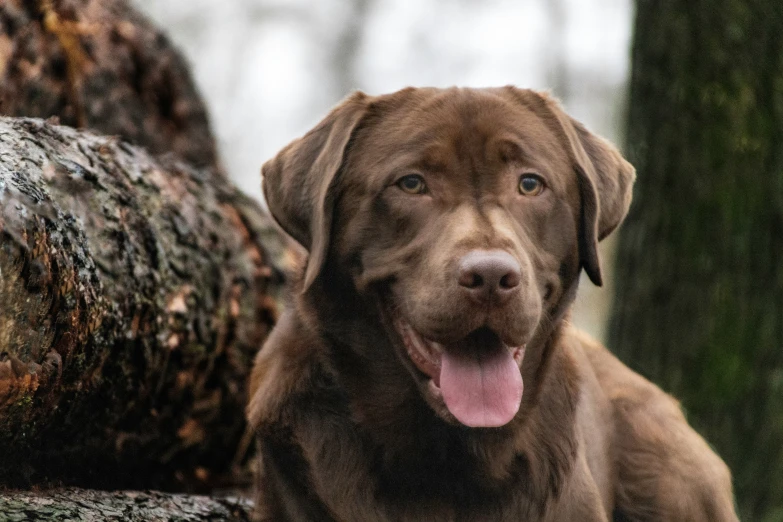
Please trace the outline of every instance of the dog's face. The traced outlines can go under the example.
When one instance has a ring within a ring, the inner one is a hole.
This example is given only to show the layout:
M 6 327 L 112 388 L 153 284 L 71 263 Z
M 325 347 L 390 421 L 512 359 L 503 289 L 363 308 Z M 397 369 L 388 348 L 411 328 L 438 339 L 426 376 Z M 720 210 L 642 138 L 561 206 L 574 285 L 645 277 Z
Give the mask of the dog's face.
M 305 290 L 324 275 L 323 265 L 339 267 L 352 282 L 355 292 L 376 295 L 389 336 L 428 403 L 446 420 L 478 428 L 506 425 L 516 415 L 524 391 L 520 369 L 528 343 L 550 329 L 570 302 L 581 267 L 597 285 L 602 283 L 596 243 L 618 225 L 629 205 L 633 171 L 612 146 L 587 132 L 544 95 L 509 87 L 500 89 L 409 89 L 375 99 L 358 93 L 347 100 L 306 136 L 288 146 L 264 167 L 264 187 L 270 209 L 283 228 L 310 251 L 304 282 Z

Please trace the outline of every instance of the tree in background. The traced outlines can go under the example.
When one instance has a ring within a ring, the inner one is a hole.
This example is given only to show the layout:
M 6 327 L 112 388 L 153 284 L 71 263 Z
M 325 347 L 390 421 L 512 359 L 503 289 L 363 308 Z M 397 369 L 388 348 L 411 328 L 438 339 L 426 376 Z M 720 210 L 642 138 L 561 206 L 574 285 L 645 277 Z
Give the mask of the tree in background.
M 609 330 L 609 344 L 622 359 L 681 400 L 689 421 L 713 444 L 732 470 L 742 520 L 783 520 L 783 10 L 779 0 L 638 0 L 633 50 L 628 135 L 628 155 L 639 171 L 633 207 L 620 233 L 616 269 L 616 298 Z

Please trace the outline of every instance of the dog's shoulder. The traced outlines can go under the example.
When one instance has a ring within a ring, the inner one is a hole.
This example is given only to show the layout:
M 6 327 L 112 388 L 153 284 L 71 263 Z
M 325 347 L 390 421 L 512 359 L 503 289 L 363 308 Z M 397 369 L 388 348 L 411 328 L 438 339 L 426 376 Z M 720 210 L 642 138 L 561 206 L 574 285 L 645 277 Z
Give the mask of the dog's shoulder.
M 315 382 L 323 372 L 321 340 L 301 321 L 295 309 L 284 312 L 261 349 L 256 356 L 249 384 L 249 401 L 246 412 L 249 423 L 255 429 L 265 425 L 279 423 L 282 416 L 298 397 L 311 391 Z
M 570 338 L 573 349 L 583 355 L 588 362 L 606 396 L 614 403 L 625 402 L 644 404 L 653 399 L 660 399 L 669 404 L 674 410 L 679 411 L 679 406 L 676 401 L 651 382 L 632 370 L 623 363 L 602 344 L 581 330 L 572 327 L 568 329 L 566 336 Z
M 626 366 L 605 347 L 585 334 L 572 329 L 573 346 L 584 353 L 612 410 L 613 450 L 618 475 L 616 495 L 617 509 L 633 520 L 649 520 L 735 521 L 730 472 L 724 463 L 711 449 L 704 439 L 689 426 L 678 402 L 654 384 Z
M 628 367 L 599 342 L 583 332 L 571 328 L 569 334 L 573 340 L 572 347 L 582 353 L 585 361 L 589 364 L 589 371 L 594 374 L 602 394 L 611 406 L 616 440 L 619 446 L 633 446 L 635 441 L 647 440 L 650 444 L 660 440 L 662 451 L 675 432 L 692 432 L 682 412 L 679 402 L 654 384 Z

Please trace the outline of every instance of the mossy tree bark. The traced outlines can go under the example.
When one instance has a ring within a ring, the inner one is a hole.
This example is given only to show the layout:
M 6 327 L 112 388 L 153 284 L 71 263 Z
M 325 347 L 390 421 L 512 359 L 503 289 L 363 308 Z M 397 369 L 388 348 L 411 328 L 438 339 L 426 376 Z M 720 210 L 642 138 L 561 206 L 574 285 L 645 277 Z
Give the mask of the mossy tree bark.
M 74 489 L 58 489 L 38 492 L 8 491 L 0 492 L 0 522 L 180 522 L 249 522 L 251 509 L 250 502 L 228 498 L 223 499 L 154 492 L 135 492 L 129 491 L 109 492 Z
M 0 115 L 44 118 L 57 117 L 61 124 L 79 128 L 89 128 L 105 135 L 117 135 L 127 142 L 142 146 L 154 154 L 173 152 L 193 166 L 218 166 L 215 142 L 209 126 L 206 108 L 194 85 L 186 62 L 164 34 L 130 6 L 128 0 L 1 0 L 0 5 Z
M 212 170 L 196 170 L 172 158 L 154 159 L 142 150 L 119 141 L 31 119 L 0 118 L 0 484 L 22 486 L 51 482 L 105 488 L 209 489 L 243 460 L 249 442 L 244 423 L 245 383 L 253 357 L 274 322 L 274 295 L 280 281 L 264 246 L 275 247 L 279 239 L 259 207 Z
M 733 471 L 739 507 L 743 520 L 782 520 L 783 508 L 783 8 L 778 0 L 637 0 L 628 132 L 628 153 L 638 172 L 634 205 L 620 233 L 616 269 L 616 296 L 608 343 L 621 358 L 681 400 L 690 422 L 716 447 Z

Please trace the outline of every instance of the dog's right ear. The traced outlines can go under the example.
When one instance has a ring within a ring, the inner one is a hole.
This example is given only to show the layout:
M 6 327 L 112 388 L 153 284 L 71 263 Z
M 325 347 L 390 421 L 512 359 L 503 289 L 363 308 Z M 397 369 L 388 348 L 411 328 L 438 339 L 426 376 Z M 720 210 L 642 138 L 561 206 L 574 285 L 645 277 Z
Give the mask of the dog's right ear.
M 352 135 L 367 110 L 370 97 L 357 91 L 336 107 L 315 127 L 302 137 L 289 144 L 262 167 L 262 185 L 268 208 L 280 226 L 309 252 L 302 291 L 307 290 L 320 273 L 328 252 L 335 198 L 334 189 Z

